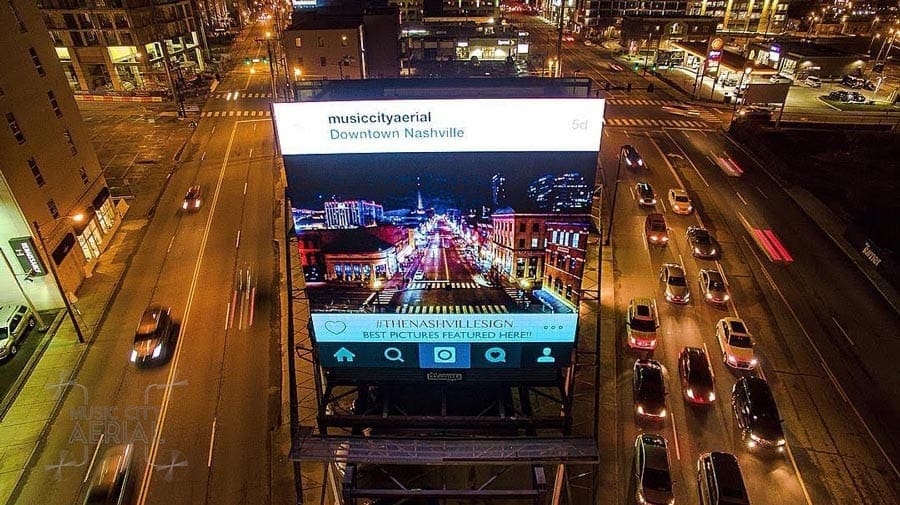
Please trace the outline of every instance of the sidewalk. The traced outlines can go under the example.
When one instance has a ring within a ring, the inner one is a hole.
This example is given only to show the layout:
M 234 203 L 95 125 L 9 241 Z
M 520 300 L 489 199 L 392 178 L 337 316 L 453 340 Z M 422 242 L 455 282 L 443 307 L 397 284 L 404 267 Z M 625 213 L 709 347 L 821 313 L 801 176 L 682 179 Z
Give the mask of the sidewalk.
M 17 486 L 33 455 L 37 453 L 45 432 L 56 414 L 68 389 L 65 385 L 77 375 L 89 347 L 85 344 L 78 344 L 71 322 L 62 311 L 42 343 L 46 348 L 36 350 L 37 362 L 29 374 L 20 391 L 0 423 L 0 440 L 5 441 L 0 450 L 0 503 L 11 503 Z M 106 252 L 101 256 L 91 277 L 85 280 L 77 294 L 79 300 L 76 306 L 81 313 L 79 320 L 88 342 L 102 323 L 108 306 L 117 291 L 131 258 L 141 241 L 147 223 L 147 219 L 132 219 L 123 221 Z

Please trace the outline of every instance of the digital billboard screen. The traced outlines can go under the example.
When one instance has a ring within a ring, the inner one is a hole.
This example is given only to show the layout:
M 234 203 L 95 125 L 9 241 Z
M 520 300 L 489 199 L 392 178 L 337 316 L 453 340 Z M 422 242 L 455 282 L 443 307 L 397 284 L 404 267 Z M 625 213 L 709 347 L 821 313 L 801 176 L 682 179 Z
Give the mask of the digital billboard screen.
M 311 313 L 314 340 L 321 364 L 326 368 L 395 368 L 432 370 L 514 369 L 568 365 L 576 338 L 579 301 L 603 118 L 604 100 L 579 98 L 531 99 L 457 99 L 341 101 L 274 104 L 274 114 Z

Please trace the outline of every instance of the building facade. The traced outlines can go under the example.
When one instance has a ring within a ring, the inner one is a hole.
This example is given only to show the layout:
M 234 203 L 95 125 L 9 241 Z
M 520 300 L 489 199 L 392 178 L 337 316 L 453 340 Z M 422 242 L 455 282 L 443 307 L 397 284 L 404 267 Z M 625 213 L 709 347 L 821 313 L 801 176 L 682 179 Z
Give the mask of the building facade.
M 688 9 L 689 15 L 712 16 L 721 20 L 719 30 L 723 32 L 728 32 L 765 35 L 782 33 L 785 29 L 789 0 L 693 0 Z
M 56 62 L 56 56 L 36 5 L 28 0 L 9 0 L 8 8 L 0 9 L 0 68 L 17 70 L 0 72 L 0 109 L 4 122 L 0 137 L 0 201 L 4 218 L 0 219 L 0 247 L 9 262 L 0 268 L 0 294 L 20 303 L 25 296 L 40 310 L 62 306 L 62 297 L 53 277 L 57 274 L 64 293 L 75 293 L 85 277 L 89 275 L 120 221 L 120 210 L 113 202 L 91 142 L 62 69 Z
M 580 221 L 576 219 L 567 221 L 547 221 L 546 226 L 546 249 L 544 261 L 544 273 L 543 290 L 553 295 L 576 308 L 580 300 L 580 288 L 582 284 L 587 243 L 590 227 L 586 219 Z
M 493 234 L 491 238 L 490 251 L 492 277 L 501 277 L 514 284 L 524 280 L 530 280 L 537 288 L 543 277 L 543 264 L 545 248 L 545 222 L 559 216 L 547 213 L 518 213 L 508 207 L 495 212 L 491 217 Z
M 180 80 L 186 80 L 205 68 L 201 47 L 199 18 L 188 0 L 39 0 L 43 21 L 49 32 L 67 79 L 73 90 L 81 92 L 134 91 L 153 91 L 168 90 Z M 168 61 L 168 68 L 163 64 Z
M 352 200 L 350 201 L 330 201 L 324 203 L 326 220 L 326 226 L 329 228 L 350 228 L 374 226 L 382 219 L 383 213 L 383 207 L 375 202 L 362 200 Z

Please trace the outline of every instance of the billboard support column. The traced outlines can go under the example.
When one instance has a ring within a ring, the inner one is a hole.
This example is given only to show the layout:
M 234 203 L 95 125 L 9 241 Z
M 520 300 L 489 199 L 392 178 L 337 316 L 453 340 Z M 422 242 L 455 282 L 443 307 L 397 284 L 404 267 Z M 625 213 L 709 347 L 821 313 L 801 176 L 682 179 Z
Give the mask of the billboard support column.
M 617 191 L 619 183 L 621 166 L 621 149 L 617 158 L 617 165 L 616 174 L 610 212 L 610 221 L 607 229 L 607 233 L 602 245 L 610 245 L 611 234 L 612 230 Z M 601 233 L 602 235 L 602 228 Z

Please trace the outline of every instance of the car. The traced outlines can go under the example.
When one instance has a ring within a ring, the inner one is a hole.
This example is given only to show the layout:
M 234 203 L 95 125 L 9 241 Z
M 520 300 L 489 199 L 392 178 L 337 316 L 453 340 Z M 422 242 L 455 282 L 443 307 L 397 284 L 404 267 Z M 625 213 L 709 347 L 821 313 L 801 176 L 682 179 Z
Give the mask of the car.
M 714 259 L 719 257 L 721 253 L 721 248 L 714 236 L 706 229 L 698 226 L 697 226 L 689 226 L 686 233 L 687 239 L 692 251 L 693 256 L 704 259 Z
M 573 35 L 569 34 L 564 34 L 562 37 L 562 41 L 565 42 L 573 42 L 575 41 L 575 37 Z
M 424 279 L 424 273 L 422 270 L 418 270 L 414 275 L 414 280 L 416 281 L 420 281 Z
M 4 304 L 0 306 L 0 360 L 4 360 L 8 358 L 12 358 L 18 351 L 19 346 L 26 336 L 28 330 L 36 325 L 36 320 L 29 307 L 21 304 Z
M 722 452 L 712 452 L 700 455 L 697 464 L 697 473 L 698 491 L 701 505 L 750 505 L 745 485 L 737 459 L 734 455 Z
M 727 87 L 731 86 L 735 86 L 739 83 L 738 79 L 732 76 L 728 77 L 725 77 L 721 79 L 722 86 Z
M 107 448 L 102 456 L 91 469 L 90 483 L 82 505 L 122 505 L 130 502 L 135 480 L 133 475 L 134 445 L 130 443 L 115 445 Z
M 854 103 L 865 103 L 867 100 L 864 95 L 856 91 L 849 91 L 847 95 L 845 102 Z
M 661 109 L 672 114 L 691 117 L 696 117 L 700 116 L 700 111 L 689 106 L 684 104 L 669 104 L 661 106 Z
M 698 274 L 698 280 L 700 292 L 704 300 L 709 303 L 716 304 L 724 304 L 728 302 L 731 297 L 723 276 L 717 269 L 701 269 Z
M 648 206 L 654 206 L 657 202 L 656 195 L 651 185 L 646 182 L 638 182 L 635 186 L 635 191 L 639 205 Z
M 645 222 L 645 234 L 649 243 L 659 245 L 665 246 L 669 240 L 668 233 L 668 228 L 664 216 L 659 213 L 652 213 L 647 215 Z
M 778 74 L 771 76 L 769 80 L 771 84 L 789 83 L 787 84 L 794 83 L 792 79 L 785 76 L 779 75 Z
M 644 297 L 638 297 L 632 299 L 626 312 L 626 338 L 628 346 L 633 349 L 648 350 L 655 350 L 657 343 L 657 331 L 659 327 L 658 313 L 655 300 Z
M 781 420 L 774 398 L 767 382 L 763 379 L 756 377 L 739 377 L 732 390 L 732 410 L 743 441 L 749 449 L 762 449 L 783 452 L 786 443 Z
M 665 379 L 662 366 L 658 361 L 647 359 L 637 359 L 633 367 L 633 399 L 637 416 L 642 419 L 661 421 L 667 416 Z
M 874 90 L 876 86 L 873 82 L 857 76 L 846 75 L 841 79 L 841 84 L 849 88 L 853 89 L 857 89 Z
M 630 167 L 644 167 L 644 162 L 640 155 L 634 147 L 630 145 L 623 145 L 620 152 L 621 157 L 626 164 Z
M 637 436 L 634 449 L 634 473 L 636 485 L 635 498 L 635 503 L 639 504 L 670 505 L 674 503 L 674 498 L 667 443 L 665 439 L 658 435 L 645 433 Z
M 748 105 L 748 106 L 740 108 L 737 113 L 737 119 L 741 121 L 747 121 L 757 123 L 766 123 L 772 120 L 772 108 L 756 105 Z
M 610 62 L 606 65 L 608 66 L 610 70 L 614 71 L 619 72 L 623 71 L 625 69 L 623 67 L 615 63 L 611 62 Z
M 684 346 L 679 354 L 678 369 L 682 387 L 683 396 L 687 402 L 699 405 L 709 405 L 716 400 L 714 376 L 710 362 L 704 348 Z
M 666 263 L 662 265 L 659 276 L 664 285 L 664 293 L 666 300 L 672 303 L 685 304 L 690 301 L 690 290 L 686 280 L 684 268 L 681 265 L 673 263 Z
M 727 366 L 737 369 L 752 370 L 759 364 L 753 349 L 754 345 L 753 338 L 742 319 L 734 317 L 727 317 L 719 320 L 716 326 L 716 337 L 722 353 L 723 361 Z
M 590 40 L 586 40 L 588 39 L 584 40 L 584 45 L 588 47 L 589 47 L 593 46 L 593 42 Z
M 805 85 L 812 88 L 819 88 L 822 86 L 822 82 L 820 78 L 815 76 L 807 76 L 804 82 Z
M 194 185 L 189 188 L 184 197 L 182 205 L 182 210 L 192 211 L 200 208 L 202 201 L 202 189 L 200 185 Z
M 845 102 L 848 101 L 848 97 L 849 93 L 847 91 L 839 90 L 834 90 L 829 93 L 826 97 L 828 100 Z
M 151 304 L 143 313 L 134 336 L 134 340 L 130 360 L 137 367 L 151 366 L 163 363 L 171 357 L 175 344 L 175 328 L 170 314 L 171 308 Z
M 671 188 L 668 193 L 668 201 L 673 211 L 677 214 L 686 215 L 690 214 L 693 210 L 692 202 L 691 201 L 686 190 L 678 188 Z

